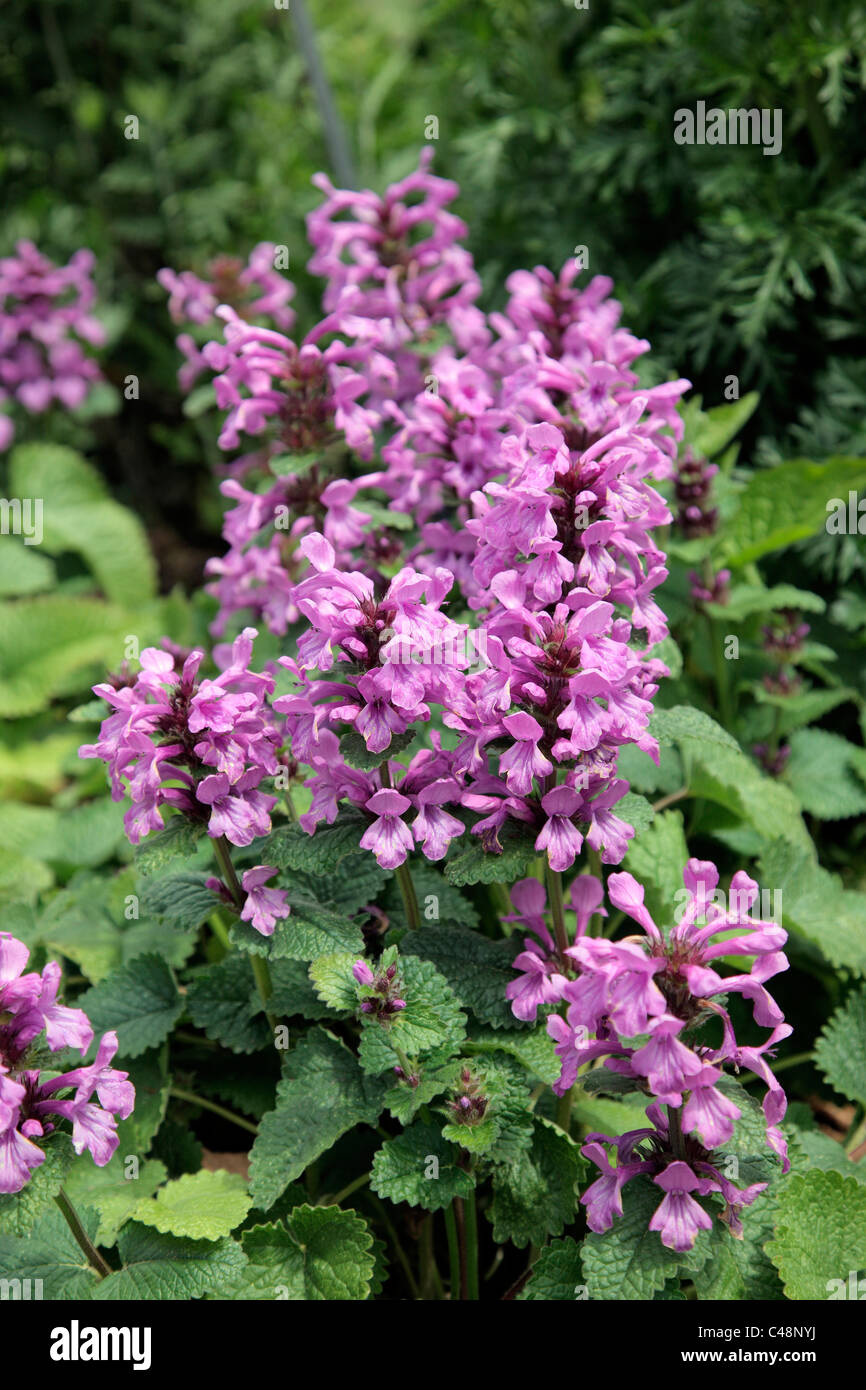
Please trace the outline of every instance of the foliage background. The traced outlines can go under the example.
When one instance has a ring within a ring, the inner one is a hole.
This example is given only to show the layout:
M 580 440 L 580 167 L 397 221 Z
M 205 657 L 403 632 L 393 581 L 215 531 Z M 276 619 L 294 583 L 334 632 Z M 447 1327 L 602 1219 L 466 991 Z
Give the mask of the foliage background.
M 92 0 L 86 5 L 8 0 L 0 13 L 0 172 L 4 191 L 0 248 L 29 236 L 56 261 L 87 245 L 97 254 L 98 312 L 110 332 L 102 358 L 111 384 L 87 410 L 35 420 L 3 478 L 4 495 L 45 495 L 60 521 L 37 556 L 4 538 L 0 562 L 0 792 L 0 902 L 8 906 L 3 926 L 67 962 L 67 986 L 96 985 L 146 951 L 180 969 L 195 949 L 201 902 L 180 929 L 166 923 L 154 891 L 142 922 L 118 927 L 123 900 L 140 883 L 100 769 L 75 756 L 88 725 L 88 685 L 117 661 L 123 634 L 202 641 L 209 613 L 195 593 L 206 557 L 221 551 L 214 429 L 183 413 L 173 329 L 155 275 L 161 266 L 199 269 L 221 251 L 242 256 L 260 239 L 289 245 L 299 324 L 316 320 L 319 287 L 305 273 L 304 216 L 320 198 L 309 177 L 329 164 L 320 121 L 288 14 L 261 0 Z M 861 318 L 866 279 L 865 14 L 859 4 L 690 0 L 661 9 L 645 0 L 592 0 L 588 11 L 561 0 L 363 0 L 309 0 L 321 51 L 353 148 L 361 184 L 379 189 L 414 166 L 428 116 L 439 118 L 435 172 L 457 179 L 487 308 L 503 303 L 508 272 L 540 262 L 557 268 L 577 244 L 588 246 L 591 272 L 612 275 L 628 326 L 651 341 L 653 371 L 688 376 L 707 410 L 720 405 L 727 375 L 759 399 L 739 431 L 739 458 L 727 457 L 723 490 L 800 456 L 817 462 L 866 453 L 866 357 Z M 825 698 L 799 726 L 797 797 L 824 868 L 808 863 L 796 827 L 783 857 L 767 861 L 763 881 L 784 883 L 799 911 L 794 966 L 778 993 L 797 1021 L 796 1051 L 805 1054 L 866 964 L 863 845 L 866 802 L 864 542 L 805 529 L 792 545 L 771 544 L 749 583 L 794 582 L 815 594 L 809 671 Z M 773 159 L 752 148 L 677 147 L 672 139 L 673 111 L 702 99 L 713 105 L 782 108 L 784 149 Z M 760 852 L 763 785 L 736 809 L 698 766 L 708 790 L 686 822 L 692 853 L 729 854 L 729 869 Z M 662 597 L 688 661 L 663 698 L 713 711 L 707 639 L 688 629 L 683 555 Z M 260 1095 L 241 1065 L 210 1074 L 195 1050 L 185 1059 L 201 1090 L 258 1118 L 269 1106 L 275 1077 L 260 1077 Z M 852 1087 L 833 1089 L 809 1060 L 788 1074 L 801 1105 L 818 1090 L 846 1105 L 842 1129 L 860 1124 L 866 1099 Z M 162 1128 L 155 1163 L 174 1178 L 197 1169 L 201 1156 L 176 1119 Z M 669 811 L 644 857 L 676 858 L 683 833 L 678 811 Z M 766 733 L 767 709 L 742 698 L 739 738 L 744 745 Z M 847 935 L 829 949 L 823 935 L 828 902 Z M 140 400 L 122 405 L 118 389 L 129 373 L 140 378 Z M 206 1116 L 196 1131 L 217 1148 L 229 1140 Z M 635 787 L 658 796 L 675 790 L 680 764 L 664 785 Z M 123 139 L 125 115 L 139 117 L 141 139 Z M 814 1138 L 810 1157 L 820 1166 L 838 1166 Z M 356 1170 L 338 1154 L 333 1190 Z M 753 652 L 741 673 L 746 686 L 762 672 Z M 155 1046 L 138 1067 L 158 1066 Z

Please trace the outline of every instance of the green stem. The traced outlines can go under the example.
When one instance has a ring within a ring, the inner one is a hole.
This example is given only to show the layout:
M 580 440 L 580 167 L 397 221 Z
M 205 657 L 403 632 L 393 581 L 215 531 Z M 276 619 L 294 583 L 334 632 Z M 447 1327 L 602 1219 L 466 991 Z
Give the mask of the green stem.
M 328 1205 L 338 1205 L 360 1188 L 370 1181 L 371 1172 L 366 1172 L 355 1179 L 328 1200 Z
M 219 836 L 213 840 L 214 851 L 223 881 L 231 894 L 238 912 L 242 910 L 246 896 L 235 871 L 228 842 L 224 836 Z M 275 1017 L 269 1010 L 268 1005 L 273 992 L 273 988 L 267 963 L 261 956 L 251 952 L 251 960 L 254 977 L 272 1037 L 275 1037 L 277 1022 Z
M 851 1155 L 860 1147 L 866 1138 L 866 1117 L 865 1115 L 859 1124 L 851 1135 L 846 1141 L 844 1146 L 846 1154 Z
M 560 873 L 551 869 L 548 861 L 545 865 L 545 874 L 555 937 L 562 964 L 566 963 L 565 953 L 569 944 L 565 926 L 562 881 Z
M 467 1299 L 474 1301 L 479 1300 L 478 1241 L 477 1218 L 475 1193 L 474 1188 L 465 1201 L 465 1228 L 466 1250 L 467 1280 Z
M 449 1264 L 451 1299 L 459 1297 L 461 1286 L 461 1269 L 460 1254 L 454 1206 L 454 1200 L 444 1211 L 444 1214 L 449 1256 Z
M 74 1207 L 62 1187 L 55 1196 L 55 1200 L 63 1215 L 77 1243 L 81 1249 L 91 1267 L 98 1275 L 101 1280 L 113 1272 L 111 1268 L 88 1236 Z
M 169 1094 L 174 1098 L 188 1102 L 215 1114 L 254 1135 L 258 1135 L 258 1128 L 256 1124 L 240 1116 L 219 1104 L 183 1088 L 171 1087 Z
M 689 787 L 683 787 L 663 797 L 651 806 L 656 813 L 664 809 L 689 796 Z
M 214 911 L 208 918 L 208 922 L 216 937 L 227 953 L 232 949 L 229 933 L 226 926 L 219 915 L 218 911 Z
M 368 1198 L 376 1208 L 378 1212 L 383 1225 L 392 1243 L 395 1253 L 403 1271 L 410 1289 L 413 1299 L 420 1299 L 419 1289 L 410 1264 L 394 1227 L 381 1200 L 371 1192 Z
M 668 1105 L 667 1110 L 669 1125 L 669 1133 L 671 1148 L 675 1158 L 680 1159 L 686 1159 L 685 1145 L 681 1125 L 681 1116 L 679 1108 Z
M 773 1062 L 772 1069 L 775 1074 L 793 1067 L 813 1062 L 815 1054 L 811 1051 L 805 1051 L 800 1053 L 794 1054 Z M 750 1076 L 739 1083 L 746 1086 L 761 1083 L 761 1078 L 757 1076 Z
M 724 655 L 722 634 L 720 625 L 708 613 L 707 618 L 720 717 L 720 721 L 727 730 L 732 731 L 734 715 L 730 685 L 728 663 Z
M 404 862 L 396 868 L 395 873 L 404 908 L 406 914 L 407 924 L 410 929 L 418 929 L 421 925 L 420 911 L 418 901 L 408 862 Z M 386 758 L 378 768 L 383 788 L 393 788 L 388 761 Z
M 573 1087 L 558 1098 L 556 1113 L 556 1122 L 559 1128 L 563 1130 L 565 1134 L 570 1134 L 571 1117 L 574 1095 L 574 1089 Z

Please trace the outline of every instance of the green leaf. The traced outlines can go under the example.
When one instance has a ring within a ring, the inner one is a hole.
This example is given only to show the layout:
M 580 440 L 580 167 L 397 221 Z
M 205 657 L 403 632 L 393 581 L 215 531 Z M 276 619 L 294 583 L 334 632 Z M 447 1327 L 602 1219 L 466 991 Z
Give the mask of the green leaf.
M 392 735 L 391 742 L 387 750 L 380 753 L 371 753 L 363 738 L 354 728 L 350 728 L 340 739 L 340 752 L 344 760 L 353 768 L 368 771 L 379 768 L 384 758 L 395 758 L 411 745 L 415 737 L 415 730 L 408 730 L 401 734 Z
M 478 1019 L 496 1028 L 513 1028 L 519 1025 L 505 996 L 505 986 L 515 978 L 513 960 L 520 943 L 514 939 L 494 941 L 478 932 L 462 926 L 429 926 L 407 933 L 401 943 L 402 953 L 415 955 L 432 962 L 446 979 L 461 1003 L 472 1011 Z
M 488 1213 L 493 1226 L 493 1239 L 498 1244 L 512 1241 L 519 1249 L 530 1244 L 541 1245 L 549 1235 L 558 1236 L 573 1217 L 577 1199 L 576 1185 L 585 1167 L 577 1146 L 563 1131 L 544 1119 L 536 1118 L 531 1148 L 515 1155 L 511 1162 L 497 1167 L 493 1175 L 493 1197 Z
M 10 489 L 13 496 L 39 497 L 44 500 L 43 546 L 48 553 L 60 554 L 67 550 L 81 554 L 109 600 L 136 605 L 156 595 L 155 568 L 144 529 L 136 516 L 107 496 L 100 474 L 75 451 L 55 444 L 25 444 L 13 450 L 10 463 Z
M 816 1064 L 833 1087 L 843 1095 L 861 1105 L 866 1106 L 866 984 L 850 994 L 844 1006 L 833 1014 L 818 1040 L 815 1050 Z
M 27 1184 L 19 1193 L 0 1195 L 0 1233 L 24 1236 L 29 1233 L 35 1221 L 43 1214 L 54 1209 L 54 1199 L 66 1179 L 75 1158 L 70 1136 L 58 1130 L 43 1140 L 40 1146 L 46 1155 L 43 1163 L 33 1171 Z
M 738 622 L 756 614 L 767 614 L 781 608 L 792 608 L 804 611 L 822 613 L 826 608 L 826 603 L 820 596 L 808 591 L 799 589 L 792 585 L 782 584 L 767 588 L 753 584 L 733 584 L 724 604 L 707 603 L 706 608 L 712 617 Z
M 805 857 L 795 845 L 776 842 L 764 852 L 759 864 L 761 882 L 781 892 L 783 925 L 818 948 L 832 965 L 866 975 L 866 894 L 844 889 L 838 879 L 817 865 L 812 857 Z
M 448 1208 L 455 1197 L 468 1197 L 473 1191 L 473 1181 L 469 1173 L 457 1165 L 458 1149 L 445 1138 L 437 1125 L 418 1119 L 394 1139 L 388 1140 L 376 1154 L 373 1161 L 371 1187 L 374 1192 L 394 1203 L 404 1202 L 432 1211 Z
M 591 1299 L 610 1301 L 652 1300 L 656 1292 L 661 1291 L 668 1280 L 680 1274 L 690 1278 L 705 1262 L 709 1247 L 709 1231 L 700 1231 L 692 1252 L 679 1254 L 664 1246 L 658 1233 L 649 1229 L 649 1222 L 665 1194 L 646 1177 L 637 1176 L 623 1187 L 623 1215 L 615 1219 L 611 1230 L 602 1234 L 590 1233 L 585 1239 L 582 1250 L 583 1271 Z
M 40 554 L 31 546 L 11 535 L 4 535 L 0 551 L 0 597 L 14 597 L 49 591 L 56 582 L 55 566 L 48 558 Z
M 463 1050 L 469 1054 L 501 1052 L 513 1057 L 533 1076 L 551 1086 L 559 1078 L 561 1071 L 561 1062 L 555 1051 L 556 1044 L 547 1032 L 546 1027 L 542 1025 L 535 1028 L 512 1032 L 493 1031 L 493 1029 L 474 1029 Z
M 801 817 L 799 805 L 790 788 L 760 771 L 754 762 L 738 749 L 710 746 L 690 739 L 683 742 L 682 747 L 689 766 L 689 788 L 692 796 L 709 800 L 725 807 L 744 820 L 768 840 L 779 839 L 787 841 L 803 855 L 812 854 L 812 842 Z
M 586 1287 L 583 1281 L 579 1245 L 571 1236 L 553 1241 L 543 1249 L 533 1265 L 530 1279 L 517 1296 L 518 1301 L 573 1301 L 586 1298 Z
M 284 1075 L 278 1086 L 276 1108 L 264 1117 L 251 1152 L 251 1192 L 256 1205 L 266 1212 L 290 1183 L 300 1176 L 309 1163 L 334 1144 L 338 1138 L 359 1123 L 375 1124 L 382 1108 L 385 1085 L 364 1075 L 349 1049 L 323 1029 L 317 1026 L 286 1056 Z
M 15 718 L 36 713 L 47 707 L 54 695 L 79 691 L 88 674 L 98 675 L 117 663 L 124 636 L 129 633 L 133 619 L 128 611 L 95 599 L 54 594 L 0 603 L 0 717 Z
M 203 968 L 190 982 L 187 992 L 187 1007 L 194 1025 L 204 1030 L 206 1035 L 234 1052 L 247 1053 L 261 1049 L 273 1041 L 263 1014 L 249 957 L 239 953 L 231 953 L 217 964 Z
M 229 1292 L 246 1267 L 246 1259 L 239 1244 L 228 1237 L 217 1241 L 181 1238 L 161 1233 L 135 1221 L 129 1221 L 120 1234 L 117 1245 L 124 1267 L 106 1277 L 98 1286 L 94 1296 L 101 1301 L 128 1300 L 156 1300 L 179 1301 L 220 1295 Z
M 161 1232 L 194 1239 L 216 1240 L 231 1233 L 244 1219 L 252 1204 L 243 1177 L 221 1170 L 213 1171 L 201 1170 L 193 1174 L 186 1174 L 162 1187 L 154 1198 L 146 1197 L 135 1208 L 134 1219 L 143 1224 L 154 1227 Z
M 161 874 L 166 866 L 178 858 L 190 857 L 195 853 L 197 842 L 205 832 L 205 825 L 178 814 L 171 817 L 162 831 L 149 834 L 136 850 L 136 866 L 142 874 Z
M 351 969 L 358 957 L 351 953 L 337 953 L 320 957 L 309 966 L 309 977 L 318 996 L 336 1012 L 355 1014 L 359 1005 L 357 985 Z
M 650 719 L 649 732 L 663 746 L 686 740 L 708 743 L 739 751 L 739 744 L 721 725 L 701 711 L 690 706 L 681 705 L 670 708 L 655 710 Z
M 833 733 L 819 729 L 800 729 L 790 736 L 790 757 L 785 769 L 784 778 L 805 810 L 820 819 L 839 820 L 862 814 L 866 809 L 866 785 L 855 772 L 864 756 L 864 750 Z
M 339 952 L 354 952 L 356 957 L 364 952 L 364 940 L 360 927 L 347 919 L 345 915 L 310 899 L 303 899 L 290 891 L 290 917 L 279 920 L 271 937 L 266 939 L 248 923 L 241 921 L 234 922 L 230 931 L 230 940 L 242 951 L 268 956 L 273 960 L 286 959 L 312 961 L 323 955 Z
M 477 883 L 513 882 L 525 875 L 535 853 L 533 836 L 512 822 L 507 822 L 500 832 L 501 853 L 486 852 L 478 836 L 466 835 L 453 843 L 457 846 L 445 864 L 445 879 L 458 888 Z
M 373 1238 L 365 1221 L 358 1213 L 331 1206 L 296 1206 L 283 1224 L 259 1226 L 243 1234 L 243 1248 L 249 1262 L 238 1296 L 245 1299 L 276 1299 L 292 1301 L 364 1301 L 370 1296 L 376 1263 Z
M 113 973 L 78 999 L 77 1003 L 87 1013 L 97 1036 L 108 1030 L 117 1031 L 120 1056 L 135 1057 L 160 1043 L 170 1032 L 183 1010 L 183 1002 L 171 969 L 163 959 L 155 955 L 143 955 Z
M 88 1300 L 95 1295 L 100 1278 L 91 1267 L 59 1210 L 50 1208 L 42 1214 L 26 1237 L 0 1234 L 0 1280 L 42 1280 L 41 1293 L 34 1293 L 31 1286 L 31 1296 L 54 1300 Z M 78 1213 L 89 1239 L 94 1240 L 98 1223 L 98 1213 L 83 1208 Z
M 138 1173 L 133 1177 L 127 1177 L 127 1165 L 124 1157 L 118 1150 L 106 1166 L 97 1167 L 88 1152 L 78 1158 L 64 1181 L 64 1189 L 75 1208 L 90 1207 L 98 1213 L 99 1219 L 95 1242 L 100 1246 L 109 1247 L 115 1244 L 120 1230 L 142 1200 L 152 1197 L 167 1177 L 165 1165 L 157 1160 L 147 1160 L 138 1165 Z
M 740 494 L 738 512 L 722 533 L 721 556 L 726 564 L 735 567 L 749 563 L 772 551 L 791 545 L 823 530 L 832 517 L 827 508 L 833 499 L 840 499 L 847 508 L 849 490 L 859 491 L 866 485 L 866 464 L 863 459 L 836 457 L 819 464 L 802 459 L 778 463 L 773 468 L 754 472 Z
M 430 962 L 413 956 L 405 956 L 399 961 L 403 985 L 402 994 L 407 1007 L 385 1025 L 369 1015 L 362 1016 L 362 1036 L 358 1056 L 364 1069 L 374 1076 L 390 1070 L 399 1063 L 399 1051 L 413 1059 L 434 1051 L 455 1050 L 465 1036 L 466 1017 L 448 983 Z
M 308 964 L 302 961 L 278 960 L 270 963 L 270 971 L 273 990 L 270 1002 L 270 1011 L 277 1017 L 290 1017 L 297 1014 L 312 1020 L 335 1017 L 334 1011 L 320 1000 L 310 977 Z
M 421 915 L 425 922 L 441 927 L 452 926 L 473 927 L 478 925 L 479 919 L 478 912 L 470 900 L 447 880 L 439 868 L 418 856 L 411 865 L 411 873 L 419 904 Z M 392 876 L 385 889 L 381 904 L 390 922 L 395 927 L 408 928 L 404 905 L 398 884 Z
M 144 911 L 157 917 L 169 919 L 173 925 L 185 929 L 197 929 L 220 904 L 220 900 L 206 885 L 206 875 L 195 873 L 179 873 L 148 881 L 144 886 L 141 905 Z
M 721 453 L 740 431 L 756 409 L 760 397 L 758 392 L 750 392 L 740 399 L 698 413 L 688 435 L 689 441 L 696 453 L 710 459 Z
M 652 822 L 655 814 L 651 804 L 646 798 L 630 791 L 616 803 L 615 814 L 634 828 L 636 834 L 646 830 Z
M 660 924 L 673 922 L 677 903 L 677 895 L 683 888 L 683 870 L 689 857 L 682 816 L 678 811 L 669 810 L 657 815 L 652 825 L 637 836 L 630 844 L 625 859 L 625 867 L 645 887 L 645 903 L 654 920 Z
M 312 874 L 329 875 L 348 854 L 357 854 L 360 840 L 369 822 L 365 817 L 353 812 L 342 812 L 333 825 L 319 825 L 313 835 L 308 835 L 297 822 L 278 827 L 263 841 L 260 852 L 262 862 L 280 868 L 301 870 Z
M 775 1268 L 763 1248 L 772 1232 L 778 1204 L 776 1193 L 764 1192 L 742 1213 L 743 1235 L 741 1239 L 734 1239 L 725 1223 L 715 1220 L 709 1233 L 710 1245 L 707 1261 L 691 1275 L 699 1300 L 749 1301 L 781 1301 L 784 1296 L 782 1286 Z
M 847 1295 L 849 1271 L 861 1276 L 866 1270 L 866 1186 L 837 1172 L 810 1171 L 804 1175 L 793 1174 L 780 1195 L 774 1237 L 765 1248 L 780 1274 L 787 1298 L 796 1301 L 820 1300 Z

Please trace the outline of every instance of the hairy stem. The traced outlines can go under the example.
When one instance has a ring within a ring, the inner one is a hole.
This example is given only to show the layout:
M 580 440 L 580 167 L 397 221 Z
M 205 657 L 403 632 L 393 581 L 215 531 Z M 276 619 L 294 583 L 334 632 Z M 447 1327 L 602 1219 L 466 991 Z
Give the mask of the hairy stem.
M 551 869 L 548 861 L 545 865 L 545 872 L 555 937 L 559 954 L 564 966 L 566 961 L 565 953 L 569 944 L 565 926 L 562 881 L 560 873 Z
M 474 1301 L 479 1300 L 478 1239 L 476 1201 L 474 1189 L 465 1200 L 465 1234 L 467 1277 L 467 1299 Z
M 88 1236 L 74 1207 L 62 1187 L 56 1195 L 55 1200 L 67 1223 L 72 1234 L 92 1269 L 103 1279 L 113 1272 L 111 1268 Z
M 258 1128 L 256 1124 L 237 1114 L 219 1104 L 183 1088 L 171 1087 L 169 1094 L 174 1098 L 188 1102 L 213 1113 L 254 1135 L 258 1135 Z

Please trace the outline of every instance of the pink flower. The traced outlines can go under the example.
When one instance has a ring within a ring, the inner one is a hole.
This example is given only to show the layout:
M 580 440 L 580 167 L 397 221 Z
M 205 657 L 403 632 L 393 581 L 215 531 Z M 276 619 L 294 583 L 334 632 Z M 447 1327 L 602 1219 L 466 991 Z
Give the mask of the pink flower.
M 246 894 L 246 899 L 240 914 L 242 920 L 249 921 L 255 929 L 265 936 L 273 935 L 277 919 L 286 918 L 290 913 L 287 891 L 279 889 L 269 889 L 263 886 L 279 871 L 268 866 L 258 865 L 244 872 L 242 878 L 242 886 Z

